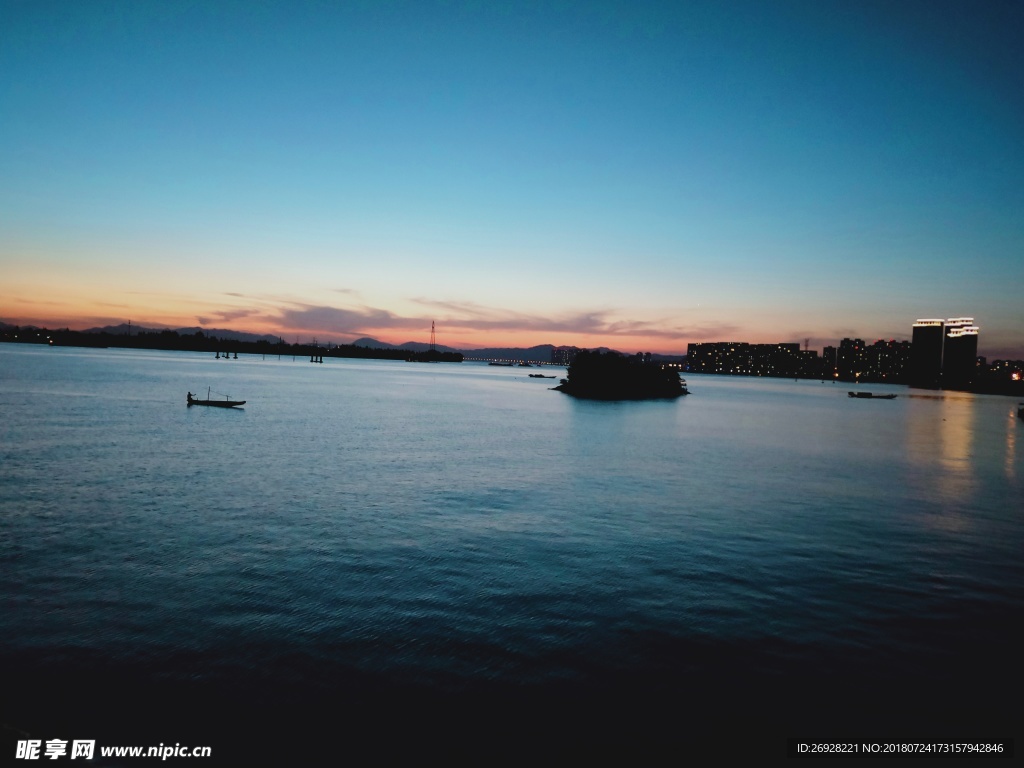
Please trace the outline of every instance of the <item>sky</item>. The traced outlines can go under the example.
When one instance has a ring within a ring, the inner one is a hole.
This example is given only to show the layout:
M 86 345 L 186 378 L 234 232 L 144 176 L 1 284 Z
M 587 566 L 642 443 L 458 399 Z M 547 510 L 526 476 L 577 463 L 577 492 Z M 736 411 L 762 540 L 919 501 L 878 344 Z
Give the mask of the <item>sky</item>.
M 1024 3 L 1014 0 L 784 0 L 701 2 L 417 2 L 0 0 L 0 322 L 81 329 L 110 324 L 223 328 L 342 343 L 366 336 L 394 343 L 427 341 L 434 321 L 439 344 L 461 348 L 562 344 L 678 354 L 699 341 L 805 342 L 817 349 L 846 337 L 907 339 L 916 318 L 973 316 L 980 327 L 979 354 L 1024 359 Z

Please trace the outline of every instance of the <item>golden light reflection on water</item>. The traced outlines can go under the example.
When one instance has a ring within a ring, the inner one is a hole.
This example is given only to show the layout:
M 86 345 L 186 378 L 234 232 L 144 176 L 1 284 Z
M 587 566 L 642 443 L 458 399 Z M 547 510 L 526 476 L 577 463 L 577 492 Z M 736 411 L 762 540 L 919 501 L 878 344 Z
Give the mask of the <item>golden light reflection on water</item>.
M 1011 407 L 1008 412 L 1008 417 L 1006 425 L 1006 446 L 1004 466 L 1006 475 L 1008 479 L 1014 479 L 1016 475 L 1016 469 L 1015 464 L 1016 460 L 1018 420 L 1019 420 L 1014 408 Z
M 1004 405 L 1000 402 L 964 393 L 910 394 L 909 417 L 907 421 L 907 456 L 911 463 L 922 470 L 921 477 L 930 478 L 918 489 L 922 497 L 939 503 L 966 502 L 978 491 L 983 467 L 1001 467 L 1006 480 L 1015 481 L 1021 473 L 1022 452 L 1024 440 L 1019 433 L 1022 427 L 1014 406 L 1003 412 Z M 937 466 L 939 472 L 929 472 Z
M 935 478 L 935 485 L 922 488 L 922 494 L 939 502 L 966 499 L 974 488 L 973 455 L 975 404 L 974 396 L 945 394 L 936 396 L 914 396 L 914 408 L 908 423 L 908 456 L 912 462 L 924 468 L 939 464 L 941 472 L 926 475 Z

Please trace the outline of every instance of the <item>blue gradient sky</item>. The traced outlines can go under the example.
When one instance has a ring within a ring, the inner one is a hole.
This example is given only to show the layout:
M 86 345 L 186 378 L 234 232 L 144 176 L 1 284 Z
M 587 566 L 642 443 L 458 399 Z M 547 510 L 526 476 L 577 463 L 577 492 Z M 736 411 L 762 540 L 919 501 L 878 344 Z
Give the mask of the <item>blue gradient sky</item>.
M 981 327 L 980 354 L 1024 357 L 1024 3 L 1018 2 L 619 2 L 206 2 L 0 2 L 0 321 L 81 328 L 109 323 L 225 327 L 342 342 L 367 334 L 388 341 L 427 340 L 434 319 L 441 344 L 466 347 L 556 343 L 680 353 L 691 340 L 802 341 L 819 348 L 845 336 L 907 338 L 916 317 L 974 316 Z

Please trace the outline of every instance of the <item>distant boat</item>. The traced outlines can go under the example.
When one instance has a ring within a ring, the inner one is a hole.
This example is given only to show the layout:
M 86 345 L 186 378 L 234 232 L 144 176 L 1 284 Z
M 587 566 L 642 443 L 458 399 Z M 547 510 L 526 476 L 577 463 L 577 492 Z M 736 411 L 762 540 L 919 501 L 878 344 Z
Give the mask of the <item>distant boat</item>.
M 876 395 L 870 392 L 855 392 L 851 391 L 847 394 L 852 398 L 865 399 L 885 399 L 889 400 L 894 399 L 898 396 L 893 394 Z
M 227 408 L 245 405 L 246 401 L 234 401 L 226 398 L 225 400 L 214 400 L 209 398 L 210 392 L 208 389 L 208 398 L 204 400 L 196 399 L 189 391 L 187 397 L 187 406 L 199 405 L 200 406 L 209 406 Z
M 532 374 L 528 374 L 529 377 L 534 378 L 557 378 L 553 375 L 535 374 L 530 373 Z
M 491 362 L 489 364 L 490 366 L 509 367 L 513 367 L 514 365 L 513 363 Z

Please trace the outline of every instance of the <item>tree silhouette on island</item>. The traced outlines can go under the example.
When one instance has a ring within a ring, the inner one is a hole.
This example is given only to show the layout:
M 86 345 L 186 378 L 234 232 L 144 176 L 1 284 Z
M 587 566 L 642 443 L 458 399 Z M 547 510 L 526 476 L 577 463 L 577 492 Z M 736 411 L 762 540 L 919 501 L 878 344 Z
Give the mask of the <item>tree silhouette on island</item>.
M 607 400 L 629 400 L 675 398 L 689 393 L 676 370 L 663 367 L 660 363 L 650 362 L 650 355 L 625 356 L 615 352 L 580 351 L 568 367 L 568 376 L 554 389 L 579 398 Z

